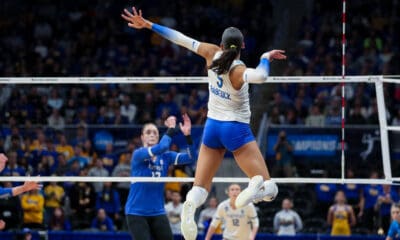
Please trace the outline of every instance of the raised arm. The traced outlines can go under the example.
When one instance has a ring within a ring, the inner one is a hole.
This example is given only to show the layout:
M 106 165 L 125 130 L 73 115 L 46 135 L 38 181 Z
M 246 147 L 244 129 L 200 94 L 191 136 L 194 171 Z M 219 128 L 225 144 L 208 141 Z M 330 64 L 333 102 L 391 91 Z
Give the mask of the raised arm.
M 153 157 L 159 155 L 168 151 L 170 147 L 172 140 L 172 138 L 175 133 L 176 121 L 176 117 L 172 116 L 169 116 L 165 121 L 164 123 L 167 128 L 167 130 L 165 134 L 161 139 L 159 143 L 152 146 L 148 146 L 144 142 L 144 147 L 138 149 L 134 151 L 133 156 L 133 160 L 131 164 L 135 164 L 151 157 Z
M 200 42 L 183 34 L 180 32 L 172 29 L 152 22 L 142 17 L 142 10 L 137 11 L 135 7 L 132 7 L 132 13 L 125 9 L 121 16 L 124 19 L 128 22 L 129 27 L 137 29 L 141 29 L 146 28 L 155 32 L 166 39 L 176 44 L 186 48 L 195 53 L 201 56 L 206 59 L 208 65 L 210 65 L 214 56 L 216 52 L 220 50 L 218 46 L 213 44 Z
M 240 65 L 234 68 L 230 73 L 230 78 L 234 85 L 241 87 L 242 84 L 246 82 L 250 83 L 259 84 L 264 83 L 269 75 L 270 66 L 269 66 L 271 61 L 275 59 L 280 60 L 286 59 L 286 55 L 283 55 L 285 51 L 281 50 L 272 50 L 261 55 L 259 65 L 255 68 L 247 68 L 243 65 Z
M 172 162 L 169 163 L 172 164 L 177 165 L 193 163 L 197 160 L 197 153 L 194 147 L 193 142 L 191 135 L 191 121 L 188 115 L 184 113 L 183 118 L 183 124 L 179 122 L 180 128 L 181 130 L 186 139 L 187 145 L 187 153 L 182 153 L 172 152 L 174 151 L 169 152 L 169 157 Z

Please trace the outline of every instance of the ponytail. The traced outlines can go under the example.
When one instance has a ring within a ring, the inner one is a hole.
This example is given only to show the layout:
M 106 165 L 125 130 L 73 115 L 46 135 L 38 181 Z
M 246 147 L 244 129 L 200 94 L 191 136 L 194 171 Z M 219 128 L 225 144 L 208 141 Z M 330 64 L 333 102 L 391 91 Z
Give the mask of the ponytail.
M 231 45 L 235 47 L 232 47 L 227 49 L 223 51 L 223 52 L 219 58 L 215 59 L 209 67 L 209 69 L 213 70 L 215 72 L 219 75 L 224 74 L 228 72 L 232 63 L 235 59 L 239 53 L 236 46 L 235 45 Z

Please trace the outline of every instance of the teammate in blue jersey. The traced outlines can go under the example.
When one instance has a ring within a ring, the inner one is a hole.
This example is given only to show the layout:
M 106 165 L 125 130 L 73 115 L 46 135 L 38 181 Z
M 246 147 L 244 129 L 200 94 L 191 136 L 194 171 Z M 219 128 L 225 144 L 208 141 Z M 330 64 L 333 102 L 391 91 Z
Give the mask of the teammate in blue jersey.
M 1 198 L 4 198 L 18 195 L 23 193 L 34 189 L 38 189 L 38 190 L 42 187 L 36 182 L 30 181 L 26 181 L 23 185 L 10 188 L 4 188 L 0 187 L 0 200 L 1 202 Z M 5 167 L 5 165 L 8 159 L 3 153 L 0 153 L 0 173 Z M 5 223 L 4 221 L 0 219 L 0 230 L 4 228 L 5 227 Z
M 188 145 L 187 149 L 187 153 L 179 153 L 169 150 L 176 125 L 176 118 L 172 116 L 168 117 L 165 124 L 168 129 L 165 135 L 159 140 L 159 132 L 157 128 L 153 123 L 145 124 L 142 130 L 141 140 L 144 146 L 134 151 L 131 161 L 131 176 L 136 177 L 167 177 L 168 169 L 171 165 L 191 164 L 196 160 L 197 156 L 193 147 L 193 143 L 191 137 L 191 121 L 186 113 L 183 117 L 183 124 L 180 124 L 180 129 L 185 136 Z M 147 183 L 137 182 L 131 184 L 128 199 L 125 208 L 126 217 L 131 237 L 137 240 L 172 240 L 173 236 L 164 207 L 164 187 L 165 183 Z
M 229 27 L 223 32 L 220 46 L 204 42 L 200 42 L 170 28 L 156 24 L 142 17 L 142 12 L 136 10 L 134 6 L 131 14 L 126 8 L 121 16 L 128 22 L 128 26 L 137 29 L 147 28 L 155 32 L 171 42 L 186 48 L 202 57 L 206 60 L 208 71 L 209 97 L 207 118 L 196 168 L 194 186 L 188 193 L 182 211 L 181 218 L 182 222 L 181 227 L 182 233 L 186 240 L 195 240 L 197 235 L 197 225 L 194 219 L 195 210 L 204 203 L 211 188 L 212 180 L 220 165 L 227 150 L 232 152 L 238 165 L 250 179 L 248 187 L 242 191 L 236 199 L 235 204 L 238 209 L 246 206 L 253 201 L 272 201 L 278 193 L 277 185 L 272 181 L 264 159 L 256 142 L 250 127 L 249 83 L 260 84 L 266 82 L 269 72 L 269 63 L 274 59 L 287 59 L 282 50 L 272 50 L 261 55 L 259 65 L 255 68 L 247 68 L 240 58 L 240 52 L 244 45 L 244 40 L 241 31 L 234 27 Z
M 400 205 L 398 202 L 397 204 L 393 204 L 391 208 L 391 214 L 392 222 L 389 228 L 387 235 L 386 240 L 391 240 L 400 237 Z

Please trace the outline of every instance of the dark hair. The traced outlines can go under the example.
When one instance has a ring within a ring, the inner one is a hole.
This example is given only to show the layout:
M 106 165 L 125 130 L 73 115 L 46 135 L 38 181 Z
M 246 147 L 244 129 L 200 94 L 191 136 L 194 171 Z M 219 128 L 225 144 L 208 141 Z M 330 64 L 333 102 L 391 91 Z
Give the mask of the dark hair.
M 219 75 L 223 74 L 228 72 L 232 63 L 238 54 L 238 52 L 237 50 L 233 48 L 229 48 L 229 49 L 223 51 L 223 52 L 219 58 L 215 59 L 209 67 L 209 69 L 211 69 Z
M 217 73 L 218 75 L 223 74 L 228 72 L 232 63 L 237 56 L 240 53 L 240 49 L 243 43 L 243 36 L 240 30 L 234 27 L 230 27 L 225 29 L 222 35 L 221 44 L 224 48 L 223 52 L 219 58 L 215 59 L 209 67 L 211 69 Z

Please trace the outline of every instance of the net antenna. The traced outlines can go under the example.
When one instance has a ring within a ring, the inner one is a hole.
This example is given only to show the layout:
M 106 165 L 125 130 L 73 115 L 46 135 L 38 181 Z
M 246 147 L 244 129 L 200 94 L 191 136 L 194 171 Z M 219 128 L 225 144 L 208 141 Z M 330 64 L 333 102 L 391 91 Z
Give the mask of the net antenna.
M 342 3 L 342 76 L 341 89 L 342 93 L 341 102 L 341 110 L 342 114 L 341 125 L 341 173 L 342 182 L 345 178 L 345 107 L 346 103 L 345 96 L 345 91 L 346 59 L 346 26 L 346 0 L 343 0 Z

